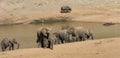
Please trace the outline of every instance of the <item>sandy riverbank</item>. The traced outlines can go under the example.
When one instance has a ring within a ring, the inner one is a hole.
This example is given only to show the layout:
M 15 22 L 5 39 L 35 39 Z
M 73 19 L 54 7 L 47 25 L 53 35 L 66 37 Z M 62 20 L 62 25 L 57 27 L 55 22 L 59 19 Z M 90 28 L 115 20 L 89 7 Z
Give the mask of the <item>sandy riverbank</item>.
M 119 51 L 120 47 L 120 38 L 108 38 L 108 39 L 92 40 L 85 41 L 83 42 L 79 42 L 64 44 L 54 46 L 54 49 L 53 50 L 47 49 L 38 48 L 22 49 L 16 50 L 14 51 L 0 52 L 0 58 L 49 58 L 47 57 L 52 58 L 120 58 L 120 49 Z

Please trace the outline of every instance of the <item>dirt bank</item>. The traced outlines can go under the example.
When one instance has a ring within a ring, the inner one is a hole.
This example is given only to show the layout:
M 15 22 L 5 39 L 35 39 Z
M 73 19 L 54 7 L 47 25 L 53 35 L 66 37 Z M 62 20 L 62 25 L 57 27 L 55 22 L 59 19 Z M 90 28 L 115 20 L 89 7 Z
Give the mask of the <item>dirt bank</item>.
M 77 21 L 94 22 L 109 22 L 120 23 L 120 7 L 119 3 L 120 5 L 120 0 L 99 0 L 101 1 L 95 0 L 91 0 L 93 1 L 87 0 L 74 0 L 76 1 L 70 0 L 49 0 L 51 1 L 47 0 L 0 0 L 0 24 L 15 24 L 22 23 L 26 24 L 29 23 L 34 20 L 42 18 L 55 17 L 63 16 L 72 18 L 72 20 Z M 72 8 L 72 12 L 68 14 L 61 14 L 60 11 L 60 7 L 64 5 L 67 5 L 71 7 Z
M 110 38 L 108 39 L 92 40 L 85 41 L 83 42 L 79 42 L 64 44 L 54 46 L 54 49 L 53 50 L 47 49 L 36 48 L 24 49 L 16 50 L 14 51 L 0 52 L 0 58 L 120 58 L 120 49 L 119 51 L 120 47 L 120 38 Z

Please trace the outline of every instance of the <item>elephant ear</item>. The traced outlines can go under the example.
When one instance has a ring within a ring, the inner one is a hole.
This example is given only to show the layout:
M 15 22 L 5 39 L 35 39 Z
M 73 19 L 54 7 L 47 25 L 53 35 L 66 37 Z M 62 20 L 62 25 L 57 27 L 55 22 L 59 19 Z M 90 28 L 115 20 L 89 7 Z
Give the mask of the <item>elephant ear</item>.
M 12 39 L 9 39 L 9 43 L 13 44 L 14 43 Z
M 44 36 L 48 36 L 47 35 L 46 31 L 41 31 L 41 32 Z
M 17 40 L 14 38 L 12 39 L 15 44 L 17 44 Z
M 10 43 L 15 44 L 13 43 L 17 44 L 17 43 L 16 39 L 12 38 L 14 39 L 8 39 Z

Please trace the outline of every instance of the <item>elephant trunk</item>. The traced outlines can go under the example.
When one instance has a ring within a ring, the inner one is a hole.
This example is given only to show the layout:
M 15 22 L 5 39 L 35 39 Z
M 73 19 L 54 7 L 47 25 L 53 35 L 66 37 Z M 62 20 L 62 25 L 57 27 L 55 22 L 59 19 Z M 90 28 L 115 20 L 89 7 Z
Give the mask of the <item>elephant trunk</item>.
M 91 39 L 94 40 L 94 38 L 92 34 L 91 35 Z
M 19 49 L 20 44 L 18 42 L 17 45 L 17 49 Z
M 90 37 L 93 41 L 94 39 L 93 34 L 90 32 L 89 31 L 88 39 Z

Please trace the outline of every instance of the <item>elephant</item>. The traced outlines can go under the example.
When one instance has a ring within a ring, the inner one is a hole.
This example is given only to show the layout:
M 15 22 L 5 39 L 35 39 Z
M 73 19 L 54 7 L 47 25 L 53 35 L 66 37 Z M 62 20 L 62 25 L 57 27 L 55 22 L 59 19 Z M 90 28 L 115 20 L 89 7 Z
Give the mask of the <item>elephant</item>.
M 70 42 L 75 42 L 77 39 L 78 38 L 74 35 L 78 35 L 74 32 L 74 27 L 73 26 L 65 25 L 67 26 L 62 26 L 61 30 L 66 30 L 66 32 L 68 36 L 68 37 L 67 41 Z
M 14 44 L 17 44 L 17 46 L 18 44 L 17 49 L 19 49 L 19 44 L 16 40 L 16 39 L 13 38 L 13 39 L 4 38 L 1 42 L 1 48 L 3 52 L 6 51 L 7 47 L 9 47 L 9 50 L 14 50 Z
M 57 34 L 55 34 L 58 39 L 58 44 L 63 43 L 65 43 L 65 39 L 67 39 L 67 37 L 66 30 L 61 30 L 57 32 L 55 33 Z
M 82 41 L 86 41 L 85 40 L 90 38 L 90 36 L 93 41 L 93 36 L 91 32 L 88 30 L 77 30 L 77 33 L 79 37 Z
M 58 39 L 55 34 L 56 33 L 50 32 L 49 33 L 48 41 L 49 43 L 49 48 L 52 49 L 53 49 L 53 45 L 58 44 Z
M 70 34 L 69 35 L 67 29 L 63 29 L 65 30 L 60 30 L 57 32 L 55 34 L 57 38 L 58 42 L 58 44 L 63 43 L 61 44 L 72 42 L 72 38 Z
M 70 27 L 72 28 L 68 28 L 68 32 L 70 35 L 71 33 L 74 38 L 75 36 L 74 40 L 79 41 L 83 41 L 87 39 L 85 38 L 89 39 L 91 36 L 92 41 L 93 40 L 93 36 L 91 32 L 88 30 L 81 27 L 76 27 L 78 28 L 74 27 Z
M 46 45 L 45 45 L 47 42 L 47 34 L 48 36 L 47 32 L 47 28 L 42 28 L 38 30 L 37 33 L 37 41 L 36 41 L 38 44 L 38 49 L 39 47 L 40 45 L 43 49 Z
M 48 48 L 53 49 L 53 41 L 50 36 L 50 31 L 49 33 L 50 30 L 49 29 L 44 27 L 44 28 L 39 29 L 37 32 L 37 39 L 36 43 L 38 43 L 38 49 L 41 45 L 42 48 Z
M 57 33 L 55 32 L 50 32 L 49 35 L 49 39 L 51 40 L 53 45 L 59 44 L 59 39 L 57 37 Z

